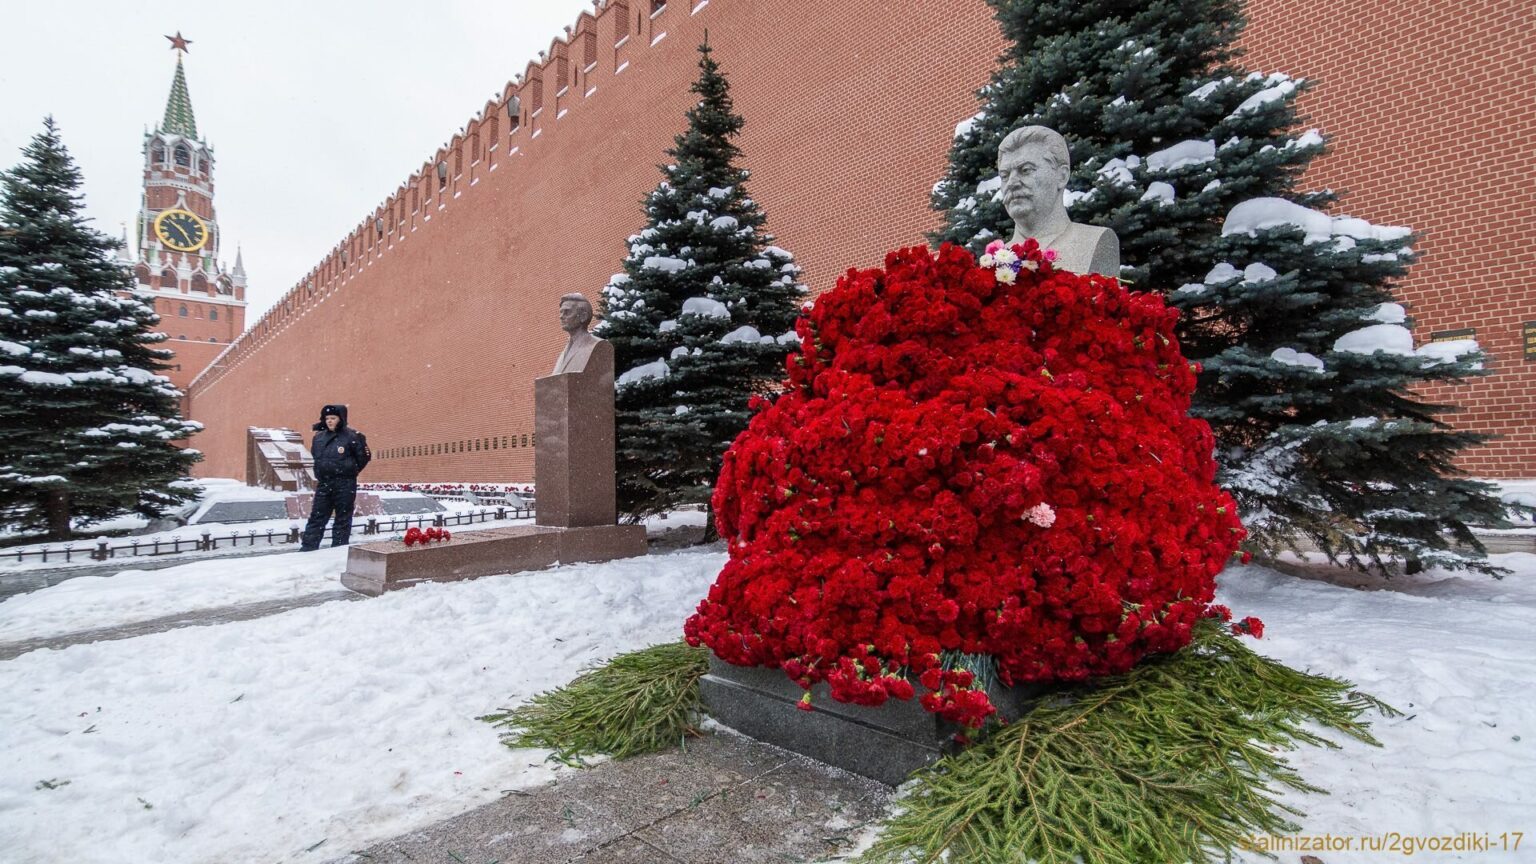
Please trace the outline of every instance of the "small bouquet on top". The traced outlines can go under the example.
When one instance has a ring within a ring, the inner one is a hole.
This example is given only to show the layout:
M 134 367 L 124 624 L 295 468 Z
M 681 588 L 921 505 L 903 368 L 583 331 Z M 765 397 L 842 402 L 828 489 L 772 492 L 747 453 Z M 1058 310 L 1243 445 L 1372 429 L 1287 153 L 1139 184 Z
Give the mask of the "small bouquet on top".
M 1053 249 L 1041 249 L 1035 238 L 1027 238 L 1024 243 L 1010 247 L 1000 239 L 991 241 L 977 262 L 980 267 L 994 269 L 997 281 L 1006 284 L 1014 284 L 1021 270 L 1039 271 L 1042 265 L 1049 265 L 1055 261 L 1057 252 Z M 1051 272 L 1051 268 L 1046 266 L 1045 273 Z
M 424 546 L 434 542 L 445 542 L 451 540 L 451 533 L 445 529 L 433 526 L 424 530 L 418 527 L 412 527 L 406 531 L 402 541 L 407 546 L 422 545 Z

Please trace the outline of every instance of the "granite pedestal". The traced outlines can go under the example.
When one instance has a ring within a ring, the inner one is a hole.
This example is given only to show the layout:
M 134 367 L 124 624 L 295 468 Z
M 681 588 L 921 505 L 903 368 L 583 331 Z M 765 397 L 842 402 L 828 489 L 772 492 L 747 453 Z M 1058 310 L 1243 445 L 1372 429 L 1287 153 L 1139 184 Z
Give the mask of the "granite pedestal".
M 538 500 L 535 524 L 460 535 L 447 543 L 410 547 L 395 541 L 352 546 L 343 585 L 364 594 L 375 595 L 427 581 L 450 581 L 545 568 L 559 564 L 604 561 L 647 554 L 646 533 L 643 525 L 616 525 L 614 358 L 612 345 L 585 332 L 592 319 L 590 303 L 579 295 L 566 295 L 561 302 L 561 321 L 571 338 L 553 373 L 535 380 L 535 484 Z
M 707 712 L 721 723 L 751 737 L 892 786 L 905 782 L 912 772 L 933 763 L 952 748 L 954 735 L 967 730 L 924 710 L 918 702 L 922 687 L 911 701 L 891 700 L 877 708 L 834 702 L 825 683 L 817 683 L 812 689 L 814 711 L 806 712 L 795 707 L 806 692 L 787 677 L 782 670 L 733 666 L 711 655 L 709 672 L 701 678 L 701 694 Z M 993 702 L 1005 718 L 1015 719 L 1042 690 L 1034 687 L 1000 687 L 990 691 Z
M 610 343 L 600 340 L 594 344 L 583 370 L 540 377 L 535 382 L 535 487 L 538 499 L 536 525 L 563 528 L 614 524 L 616 520 L 616 474 L 613 351 Z
M 644 525 L 615 525 L 562 529 L 526 525 L 454 535 L 452 541 L 409 547 L 397 540 L 351 545 L 342 583 L 349 589 L 372 596 L 429 581 L 452 581 L 542 569 L 562 564 L 604 561 L 646 554 L 646 535 Z

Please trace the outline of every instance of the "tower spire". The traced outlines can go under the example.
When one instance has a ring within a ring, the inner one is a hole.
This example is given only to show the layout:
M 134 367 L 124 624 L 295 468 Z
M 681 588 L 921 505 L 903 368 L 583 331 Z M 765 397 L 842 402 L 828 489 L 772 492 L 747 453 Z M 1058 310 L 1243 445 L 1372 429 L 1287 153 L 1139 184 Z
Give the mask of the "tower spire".
M 184 39 L 179 32 L 173 37 L 167 36 L 172 42 L 172 48 L 177 51 L 177 64 L 160 131 L 197 139 L 195 118 L 187 87 L 182 59 L 182 54 L 190 49 L 186 48 L 191 40 Z

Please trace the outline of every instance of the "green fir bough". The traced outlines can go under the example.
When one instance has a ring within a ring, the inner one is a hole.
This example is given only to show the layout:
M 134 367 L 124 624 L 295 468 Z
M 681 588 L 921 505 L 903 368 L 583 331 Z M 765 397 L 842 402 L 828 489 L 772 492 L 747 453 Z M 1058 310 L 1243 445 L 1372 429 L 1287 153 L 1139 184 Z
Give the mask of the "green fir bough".
M 1398 712 L 1341 681 L 1299 672 L 1254 653 L 1221 625 L 1209 619 L 1198 626 L 1193 644 L 1175 654 L 1148 660 L 1129 673 L 1058 693 L 974 746 L 921 771 L 873 847 L 859 859 L 864 864 L 951 861 L 983 864 L 1133 864 L 1219 861 L 1258 835 L 1296 833 L 1301 812 L 1278 799 L 1283 790 L 1321 792 L 1290 767 L 1283 754 L 1301 744 L 1337 747 L 1323 729 L 1376 745 L 1361 717 L 1370 710 L 1392 716 Z
M 700 708 L 698 681 L 707 670 L 709 651 L 679 642 L 663 644 L 621 655 L 585 673 L 566 686 L 536 696 L 524 706 L 478 718 L 509 730 L 502 738 L 508 746 L 550 749 L 562 760 L 573 761 L 585 755 L 606 754 L 619 759 L 676 746 L 685 735 L 693 734 Z

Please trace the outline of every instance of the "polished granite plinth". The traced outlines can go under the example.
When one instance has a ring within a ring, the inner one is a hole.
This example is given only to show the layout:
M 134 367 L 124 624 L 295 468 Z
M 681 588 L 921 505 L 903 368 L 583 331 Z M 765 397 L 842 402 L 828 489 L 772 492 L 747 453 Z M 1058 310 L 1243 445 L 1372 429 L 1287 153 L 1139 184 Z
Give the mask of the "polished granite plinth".
M 548 568 L 560 564 L 595 562 L 646 555 L 646 532 L 642 525 L 614 525 L 568 528 L 555 528 L 528 525 L 456 534 L 451 541 L 410 547 L 399 541 L 383 541 L 350 546 L 347 567 L 341 583 L 351 590 L 373 596 L 428 581 L 451 581 Z

